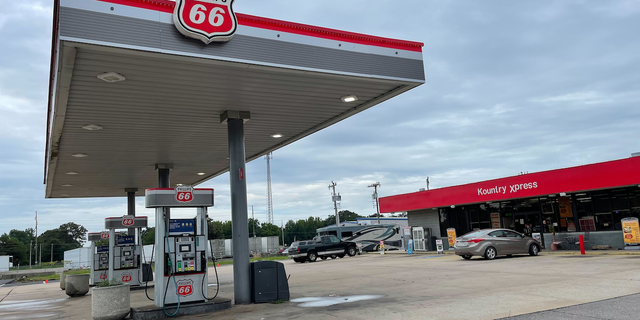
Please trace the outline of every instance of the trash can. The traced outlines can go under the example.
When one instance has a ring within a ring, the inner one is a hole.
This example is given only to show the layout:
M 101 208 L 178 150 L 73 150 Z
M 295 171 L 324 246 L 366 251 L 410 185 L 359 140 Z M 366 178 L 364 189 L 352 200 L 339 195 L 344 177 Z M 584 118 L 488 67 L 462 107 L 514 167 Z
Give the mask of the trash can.
M 152 268 L 150 264 L 142 264 L 143 277 L 142 282 L 149 282 L 153 281 L 153 272 Z
M 283 263 L 275 261 L 256 261 L 251 263 L 251 303 L 265 303 L 280 300 L 289 300 L 290 296 L 289 291 L 288 280 Z

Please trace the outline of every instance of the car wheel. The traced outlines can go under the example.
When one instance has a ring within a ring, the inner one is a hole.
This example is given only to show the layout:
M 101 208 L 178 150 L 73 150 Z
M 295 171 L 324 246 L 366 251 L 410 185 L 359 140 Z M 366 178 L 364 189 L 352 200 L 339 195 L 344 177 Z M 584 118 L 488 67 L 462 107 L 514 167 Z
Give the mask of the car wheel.
M 326 260 L 328 258 L 326 256 L 322 256 L 321 258 L 322 260 Z
M 485 252 L 484 257 L 485 259 L 489 260 L 493 260 L 497 256 L 497 252 L 495 248 L 493 247 L 488 247 Z
M 472 256 L 470 255 L 465 255 L 461 256 L 461 257 L 466 260 L 470 260 Z
M 310 262 L 314 262 L 316 261 L 318 256 L 317 255 L 316 253 L 312 251 L 313 252 L 308 253 L 308 256 L 307 257 Z
M 356 255 L 357 251 L 356 253 L 356 248 L 352 246 L 347 249 L 347 254 L 352 257 Z
M 336 259 L 338 257 L 335 255 L 331 255 L 332 260 L 333 259 Z
M 529 254 L 532 256 L 537 256 L 539 252 L 539 249 L 537 245 L 536 244 L 532 244 L 529 249 Z

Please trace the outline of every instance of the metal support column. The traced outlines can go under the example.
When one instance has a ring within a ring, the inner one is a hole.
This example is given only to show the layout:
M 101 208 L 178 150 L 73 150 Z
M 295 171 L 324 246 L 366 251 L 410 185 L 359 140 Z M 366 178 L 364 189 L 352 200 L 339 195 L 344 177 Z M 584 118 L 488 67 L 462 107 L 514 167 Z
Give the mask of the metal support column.
M 155 285 L 154 296 L 154 304 L 159 307 L 162 307 L 164 303 L 164 296 L 167 280 L 164 276 L 165 270 L 165 257 L 164 257 L 166 242 L 166 230 L 170 216 L 170 208 L 155 208 L 155 244 L 154 263 L 155 267 L 154 278 Z M 170 188 L 170 170 L 173 166 L 171 165 L 156 164 L 156 168 L 158 172 L 158 188 Z
M 244 121 L 250 119 L 249 112 L 227 111 L 221 116 L 221 122 L 227 122 L 228 128 L 228 137 L 230 168 L 230 186 L 231 196 L 232 226 L 234 289 L 235 304 L 247 304 L 251 303 L 250 277 L 248 213 L 245 160 Z
M 127 188 L 126 187 L 125 192 L 127 192 L 127 215 L 134 216 L 135 218 L 135 198 L 136 192 L 139 190 L 136 188 Z M 138 237 L 135 237 L 136 228 L 129 228 L 128 231 L 128 235 L 133 235 L 135 240 Z M 143 245 L 140 243 L 135 243 L 138 245 Z
M 95 270 L 94 272 L 95 266 L 95 262 L 96 264 L 95 258 L 96 252 L 95 254 L 96 249 L 95 245 L 95 241 L 89 241 L 91 242 L 90 251 L 90 259 L 91 263 L 90 270 L 90 283 L 92 286 L 95 282 L 96 284 L 95 274 Z
M 115 240 L 116 234 L 115 229 L 109 229 L 109 246 L 108 273 L 108 277 L 109 281 L 114 279 L 114 275 L 115 245 Z

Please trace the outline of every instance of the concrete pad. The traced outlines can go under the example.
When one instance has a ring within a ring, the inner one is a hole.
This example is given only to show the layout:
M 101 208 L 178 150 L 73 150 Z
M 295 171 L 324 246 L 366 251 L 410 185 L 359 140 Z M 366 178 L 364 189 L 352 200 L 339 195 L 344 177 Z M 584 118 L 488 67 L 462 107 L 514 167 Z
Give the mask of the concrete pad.
M 390 254 L 384 255 L 369 254 L 360 256 L 300 264 L 284 260 L 287 273 L 291 276 L 289 282 L 292 301 L 280 304 L 266 304 L 237 306 L 210 314 L 184 316 L 180 319 L 206 319 L 214 317 L 228 319 L 420 319 L 493 319 L 582 304 L 640 292 L 640 271 L 637 267 L 638 259 L 629 256 L 603 255 L 574 258 L 561 255 L 519 256 L 488 261 L 480 259 L 465 260 L 453 255 L 448 255 L 426 258 L 422 255 Z M 19 286 L 0 303 L 0 319 L 45 318 L 53 314 L 64 319 L 90 319 L 90 296 L 68 299 L 56 284 L 38 284 Z M 220 282 L 218 298 L 233 299 L 233 268 L 229 264 L 218 268 Z M 375 295 L 380 297 L 315 307 L 309 306 L 308 301 L 329 298 L 346 298 L 363 295 Z M 131 307 L 140 307 L 152 304 L 145 296 L 144 290 L 131 291 Z M 13 288 L 5 286 L 0 289 L 0 300 Z M 209 284 L 215 283 L 214 269 L 210 268 Z M 36 300 L 48 308 L 36 310 L 33 304 Z M 214 297 L 218 286 L 212 285 L 209 289 L 209 296 Z M 567 314 L 565 319 L 575 319 L 574 314 Z M 153 289 L 149 289 L 149 296 L 153 298 Z
M 136 320 L 151 320 L 169 318 L 168 314 L 173 316 L 196 315 L 202 315 L 209 314 L 216 311 L 223 310 L 231 308 L 231 299 L 226 299 L 218 298 L 214 300 L 202 303 L 195 303 L 183 304 L 178 308 L 175 306 L 166 308 L 166 310 L 161 307 L 158 307 L 154 305 L 150 305 L 141 307 L 131 308 L 131 319 Z

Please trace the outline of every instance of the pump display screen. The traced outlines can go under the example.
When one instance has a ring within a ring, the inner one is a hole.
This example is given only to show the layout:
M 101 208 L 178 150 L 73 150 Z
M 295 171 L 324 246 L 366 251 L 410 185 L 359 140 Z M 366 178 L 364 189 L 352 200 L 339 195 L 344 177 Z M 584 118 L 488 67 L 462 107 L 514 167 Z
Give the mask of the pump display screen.
M 170 219 L 169 222 L 169 235 L 181 235 L 186 234 L 195 235 L 195 219 Z
M 131 256 L 131 252 L 129 251 L 124 251 L 123 254 L 123 256 Z
M 189 245 L 181 245 L 180 248 L 180 252 L 190 252 L 191 250 L 191 246 Z

